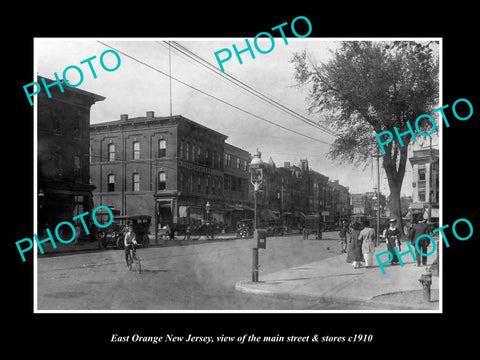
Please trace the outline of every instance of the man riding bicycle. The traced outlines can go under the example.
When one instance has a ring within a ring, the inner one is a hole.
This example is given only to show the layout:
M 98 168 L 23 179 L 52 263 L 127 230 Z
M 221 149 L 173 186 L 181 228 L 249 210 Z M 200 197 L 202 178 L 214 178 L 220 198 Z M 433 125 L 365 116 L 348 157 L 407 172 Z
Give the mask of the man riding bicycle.
M 133 231 L 133 227 L 131 226 L 130 225 L 124 239 L 125 251 L 125 256 L 127 267 L 129 267 L 129 253 L 131 249 L 133 249 L 133 245 L 138 245 L 135 238 L 135 234 Z

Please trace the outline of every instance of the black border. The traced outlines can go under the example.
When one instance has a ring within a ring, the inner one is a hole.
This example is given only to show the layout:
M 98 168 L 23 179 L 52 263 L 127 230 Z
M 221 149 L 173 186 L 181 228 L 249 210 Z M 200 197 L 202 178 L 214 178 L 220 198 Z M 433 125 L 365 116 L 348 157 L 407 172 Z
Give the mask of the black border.
M 6 92 L 8 115 L 4 120 L 10 141 L 5 155 L 8 161 L 3 174 L 7 178 L 8 210 L 7 235 L 4 243 L 9 265 L 3 268 L 4 284 L 4 297 L 10 300 L 5 310 L 9 313 L 7 346 L 19 350 L 32 343 L 32 350 L 65 356 L 59 349 L 72 350 L 72 354 L 96 355 L 103 350 L 121 352 L 130 349 L 153 351 L 162 356 L 164 350 L 175 349 L 177 355 L 185 350 L 255 350 L 264 344 L 196 345 L 111 344 L 110 340 L 112 333 L 154 335 L 159 333 L 224 335 L 239 336 L 244 334 L 298 336 L 316 333 L 324 335 L 374 334 L 374 341 L 369 344 L 302 344 L 289 346 L 298 349 L 319 350 L 318 354 L 327 349 L 350 351 L 363 355 L 366 347 L 376 355 L 401 352 L 406 355 L 422 346 L 431 354 L 451 344 L 461 344 L 463 350 L 473 344 L 475 323 L 468 327 L 468 321 L 475 312 L 475 273 L 473 268 L 478 256 L 477 231 L 479 215 L 473 210 L 476 206 L 476 127 L 479 105 L 478 93 L 473 90 L 478 61 L 476 53 L 474 7 L 458 3 L 450 5 L 448 9 L 439 3 L 422 9 L 417 4 L 398 3 L 379 6 L 339 4 L 334 8 L 323 4 L 304 3 L 296 9 L 290 4 L 265 5 L 263 10 L 245 3 L 220 5 L 204 4 L 195 9 L 186 4 L 180 9 L 170 9 L 155 3 L 128 5 L 122 3 L 103 10 L 92 4 L 70 9 L 36 5 L 16 21 L 23 30 L 7 39 L 4 57 L 8 63 Z M 451 104 L 459 98 L 467 98 L 474 106 L 474 116 L 467 121 L 450 121 L 451 127 L 443 130 L 443 208 L 444 224 L 452 224 L 457 218 L 468 218 L 474 226 L 474 237 L 464 242 L 453 239 L 444 251 L 444 314 L 438 314 L 214 314 L 33 314 L 33 257 L 21 264 L 14 242 L 32 233 L 33 205 L 33 110 L 26 101 L 22 86 L 33 80 L 33 37 L 231 37 L 249 38 L 300 15 L 308 17 L 314 27 L 310 37 L 383 37 L 387 36 L 442 37 L 444 54 L 443 73 L 443 104 Z M 272 351 L 287 348 L 286 342 L 267 345 Z M 5 30 L 4 34 L 12 34 L 12 28 Z

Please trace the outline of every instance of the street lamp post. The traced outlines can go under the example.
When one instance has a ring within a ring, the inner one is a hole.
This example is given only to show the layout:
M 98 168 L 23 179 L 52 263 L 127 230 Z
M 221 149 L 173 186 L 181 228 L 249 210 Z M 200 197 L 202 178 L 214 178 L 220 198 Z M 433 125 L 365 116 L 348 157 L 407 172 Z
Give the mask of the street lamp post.
M 210 204 L 208 200 L 205 206 L 206 212 L 206 221 L 208 224 L 209 220 L 210 208 Z
M 257 194 L 260 187 L 263 181 L 263 171 L 262 167 L 263 163 L 260 152 L 257 148 L 257 152 L 255 153 L 250 165 L 251 182 L 254 187 L 254 234 L 256 233 L 257 227 Z M 258 255 L 258 247 L 254 247 L 252 250 L 252 282 L 258 282 L 258 270 L 259 266 Z

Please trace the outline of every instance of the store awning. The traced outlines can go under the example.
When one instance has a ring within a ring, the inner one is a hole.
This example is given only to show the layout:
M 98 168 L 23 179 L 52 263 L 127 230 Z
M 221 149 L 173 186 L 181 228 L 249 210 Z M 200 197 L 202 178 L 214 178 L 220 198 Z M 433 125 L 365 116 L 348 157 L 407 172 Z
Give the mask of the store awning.
M 268 209 L 262 209 L 260 212 L 260 214 L 261 218 L 265 221 L 275 221 L 279 220 L 279 218 L 272 210 Z
M 254 211 L 254 209 L 246 205 L 240 204 L 226 204 L 226 207 L 227 211 Z

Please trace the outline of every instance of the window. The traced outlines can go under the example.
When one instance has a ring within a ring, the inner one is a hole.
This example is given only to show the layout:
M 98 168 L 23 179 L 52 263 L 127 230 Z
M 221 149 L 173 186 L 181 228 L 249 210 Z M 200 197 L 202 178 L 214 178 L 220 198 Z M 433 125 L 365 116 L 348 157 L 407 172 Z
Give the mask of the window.
M 109 144 L 108 145 L 108 161 L 115 161 L 115 144 L 111 143 Z
M 166 155 L 166 141 L 165 139 L 161 139 L 159 140 L 158 149 L 158 156 L 159 158 L 167 156 Z M 181 145 L 183 144 L 182 142 Z
M 196 160 L 196 145 L 194 144 L 192 144 L 192 152 L 191 161 L 195 162 Z
M 133 173 L 132 178 L 132 190 L 135 191 L 140 191 L 140 177 L 139 173 Z
M 74 155 L 73 158 L 73 171 L 74 181 L 76 182 L 80 182 L 81 178 L 81 171 L 80 156 L 78 155 Z
M 202 154 L 201 146 L 198 145 L 197 148 L 197 159 L 195 159 L 199 162 L 202 162 L 201 154 Z
M 205 163 L 208 168 L 210 165 L 210 153 L 208 149 L 206 149 L 205 152 Z
M 208 175 L 205 179 L 205 194 L 208 194 L 209 192 L 209 179 Z
M 197 192 L 200 193 L 201 191 L 201 177 L 199 177 L 201 176 L 197 177 Z
M 188 178 L 188 187 L 189 192 L 193 192 L 193 176 L 191 173 Z
M 132 145 L 133 145 L 133 160 L 137 160 L 140 159 L 140 142 L 138 141 L 134 141 Z
M 229 190 L 230 185 L 229 183 L 230 179 L 230 175 L 225 174 L 224 177 L 224 190 Z
M 184 157 L 184 143 L 182 140 L 180 143 L 180 156 L 179 154 L 180 159 L 183 159 Z
M 425 181 L 426 170 L 421 168 L 418 171 L 419 181 Z
M 189 161 L 190 159 L 190 145 L 187 141 L 186 146 L 186 160 Z
M 236 168 L 239 169 L 240 169 L 240 158 L 237 157 L 236 160 Z
M 231 155 L 226 153 L 225 154 L 225 167 L 230 167 L 231 165 Z
M 425 191 L 419 191 L 418 194 L 418 200 L 421 202 L 425 202 Z
M 185 176 L 183 172 L 180 172 L 180 183 L 179 188 L 180 186 L 180 191 L 184 191 L 185 189 Z
M 115 175 L 113 174 L 109 174 L 108 177 L 107 192 L 114 192 L 115 190 Z
M 158 190 L 165 190 L 166 188 L 166 173 L 162 171 L 158 173 Z

